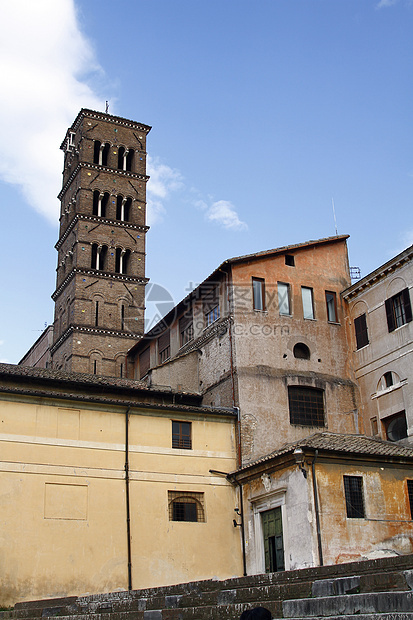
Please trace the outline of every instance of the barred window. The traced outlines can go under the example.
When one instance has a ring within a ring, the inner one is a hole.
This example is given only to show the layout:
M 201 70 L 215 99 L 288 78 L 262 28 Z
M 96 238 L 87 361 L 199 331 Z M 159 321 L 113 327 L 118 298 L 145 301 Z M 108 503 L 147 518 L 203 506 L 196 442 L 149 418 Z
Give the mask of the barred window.
M 361 476 L 351 476 L 343 475 L 346 504 L 347 518 L 364 518 L 365 516 L 363 493 L 363 480 Z
M 169 519 L 171 521 L 204 522 L 205 520 L 204 493 L 197 492 L 175 491 L 168 491 L 168 497 Z
M 191 432 L 191 422 L 186 422 L 172 421 L 172 448 L 188 449 L 192 449 Z
M 413 519 L 413 481 L 412 479 L 408 479 L 407 482 L 408 496 L 410 508 L 410 514 L 412 521 Z
M 290 418 L 290 423 L 308 426 L 325 426 L 324 415 L 324 391 L 320 389 L 309 387 L 289 386 L 288 391 Z

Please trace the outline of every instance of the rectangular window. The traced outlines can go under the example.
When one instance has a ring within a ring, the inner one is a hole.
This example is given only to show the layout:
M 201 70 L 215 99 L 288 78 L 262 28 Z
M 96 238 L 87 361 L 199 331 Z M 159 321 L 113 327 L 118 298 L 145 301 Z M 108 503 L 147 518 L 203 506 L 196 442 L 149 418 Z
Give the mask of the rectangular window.
M 366 317 L 365 313 L 354 319 L 355 332 L 356 338 L 356 342 L 357 350 L 369 344 L 368 331 Z
M 336 293 L 334 292 L 326 291 L 325 296 L 326 294 L 326 299 L 327 317 L 329 322 L 338 322 L 337 316 L 337 312 Z
M 311 387 L 289 386 L 288 391 L 290 419 L 290 423 L 307 426 L 325 426 L 324 415 L 324 394 L 323 390 Z
M 170 331 L 168 328 L 158 339 L 158 359 L 160 364 L 166 361 L 170 356 Z
M 361 476 L 351 476 L 343 475 L 346 504 L 347 518 L 364 518 L 365 516 L 363 493 L 363 480 Z
M 169 521 L 205 522 L 204 493 L 181 491 L 168 491 Z
M 371 427 L 371 431 L 372 435 L 378 435 L 378 421 L 376 416 L 370 419 Z
M 252 278 L 253 300 L 253 309 L 263 311 L 266 309 L 265 304 L 265 280 L 260 278 Z
M 385 300 L 385 305 L 389 332 L 393 331 L 397 328 L 411 321 L 412 321 L 412 312 L 408 287 L 404 290 L 390 298 Z
M 286 283 L 278 282 L 278 292 L 279 314 L 282 315 L 291 315 L 290 292 L 290 285 Z
M 313 289 L 308 287 L 301 287 L 302 295 L 303 311 L 303 315 L 304 319 L 315 319 L 314 313 L 313 294 Z
M 409 479 L 407 481 L 408 498 L 409 500 L 410 512 L 410 516 L 413 521 L 413 480 Z
M 191 422 L 184 422 L 172 421 L 172 447 L 182 449 L 192 449 L 191 430 Z
M 192 310 L 190 314 L 182 316 L 179 320 L 180 346 L 183 346 L 192 340 L 194 336 L 193 333 L 193 323 Z
M 217 285 L 211 286 L 205 290 L 202 301 L 203 305 L 203 309 L 205 320 L 205 325 L 208 326 L 214 322 L 220 317 L 219 298 L 219 289 Z

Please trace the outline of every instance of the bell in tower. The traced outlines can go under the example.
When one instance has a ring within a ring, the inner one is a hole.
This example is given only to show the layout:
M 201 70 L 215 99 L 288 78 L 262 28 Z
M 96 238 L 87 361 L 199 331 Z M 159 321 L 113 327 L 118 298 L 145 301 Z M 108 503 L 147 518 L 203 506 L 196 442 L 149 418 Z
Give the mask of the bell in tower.
M 65 153 L 62 190 L 58 196 L 61 202 L 59 238 L 56 247 L 58 254 L 56 289 L 52 296 L 55 303 L 54 338 L 51 350 L 53 368 L 109 376 L 125 377 L 126 352 L 144 333 L 145 256 L 146 214 L 146 137 L 151 128 L 140 123 L 103 113 L 82 109 L 67 133 L 61 147 Z

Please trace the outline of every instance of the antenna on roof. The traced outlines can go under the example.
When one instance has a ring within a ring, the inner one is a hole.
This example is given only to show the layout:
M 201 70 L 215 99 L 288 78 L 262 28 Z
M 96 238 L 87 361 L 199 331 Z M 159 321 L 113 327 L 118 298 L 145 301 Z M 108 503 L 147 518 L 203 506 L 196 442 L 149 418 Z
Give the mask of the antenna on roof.
M 338 235 L 337 225 L 336 218 L 335 209 L 334 200 L 332 197 L 332 205 L 333 213 L 335 228 L 335 234 Z
M 105 112 L 108 113 L 109 109 L 109 103 L 106 99 L 105 106 Z

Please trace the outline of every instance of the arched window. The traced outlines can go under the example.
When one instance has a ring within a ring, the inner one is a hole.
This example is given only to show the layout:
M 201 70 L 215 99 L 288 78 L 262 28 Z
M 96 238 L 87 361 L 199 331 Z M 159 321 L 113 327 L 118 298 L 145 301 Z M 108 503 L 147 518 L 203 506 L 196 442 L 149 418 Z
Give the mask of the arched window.
M 130 257 L 130 250 L 126 250 L 122 248 L 116 248 L 115 267 L 115 273 L 126 274 L 128 271 L 128 265 Z
M 132 201 L 131 197 L 125 197 L 121 195 L 117 195 L 117 200 L 116 219 L 122 221 L 129 221 L 130 216 L 130 212 Z
M 310 358 L 310 351 L 308 346 L 301 342 L 300 342 L 295 345 L 293 349 L 293 353 L 295 358 L 309 360 Z
M 102 374 L 102 353 L 99 351 L 94 350 L 90 354 L 90 373 L 95 375 Z
M 91 268 L 99 270 L 103 270 L 105 268 L 106 264 L 107 249 L 108 249 L 106 245 L 101 245 L 94 243 L 92 244 L 91 263 Z
M 126 148 L 122 146 L 118 150 L 118 169 L 125 171 L 131 171 L 133 163 L 134 155 L 134 150 Z
M 93 215 L 104 217 L 106 217 L 106 208 L 108 203 L 109 197 L 109 192 L 101 192 L 98 190 L 93 191 Z
M 102 143 L 96 139 L 94 142 L 94 156 L 93 163 L 100 165 L 107 166 L 108 160 L 108 156 L 110 148 L 110 143 Z

